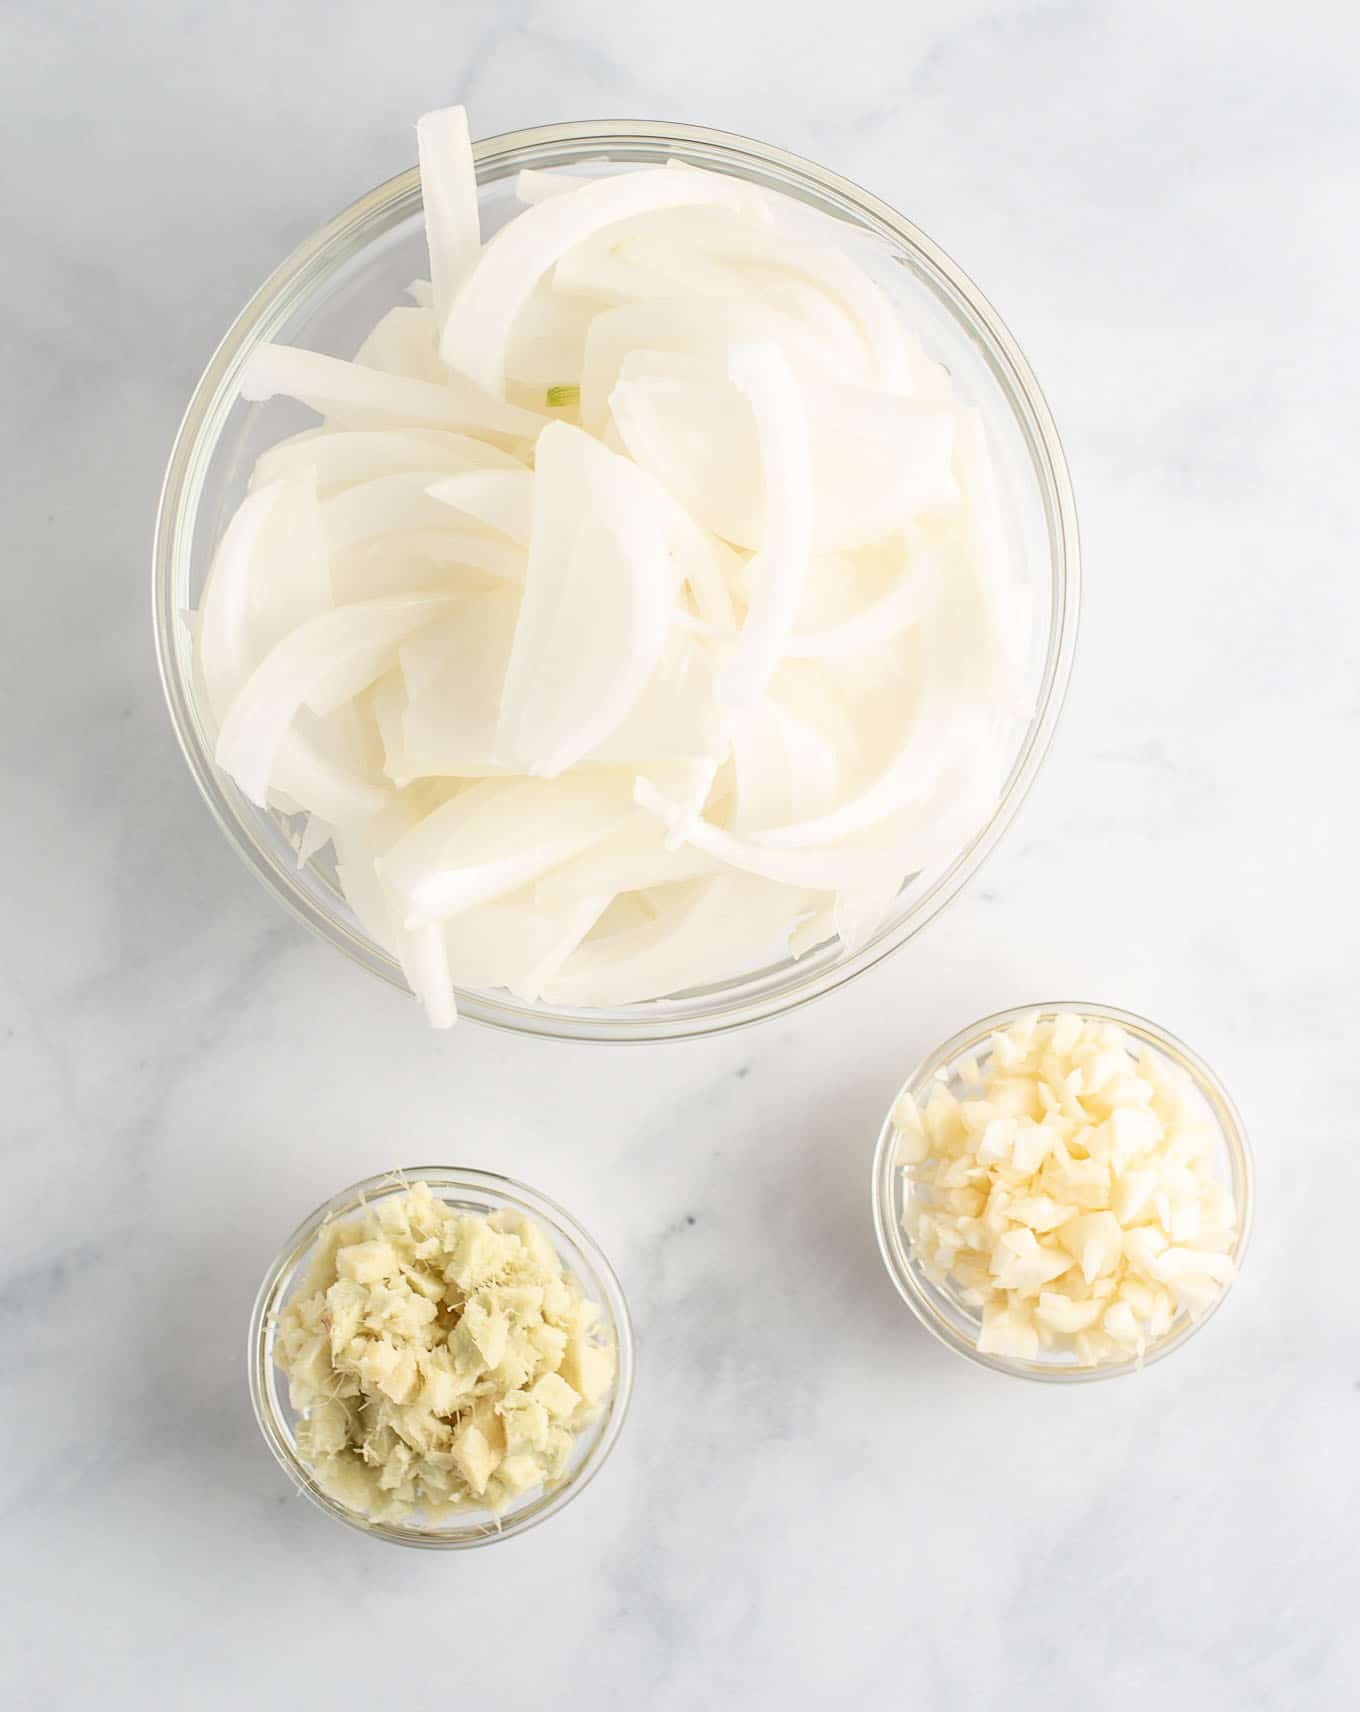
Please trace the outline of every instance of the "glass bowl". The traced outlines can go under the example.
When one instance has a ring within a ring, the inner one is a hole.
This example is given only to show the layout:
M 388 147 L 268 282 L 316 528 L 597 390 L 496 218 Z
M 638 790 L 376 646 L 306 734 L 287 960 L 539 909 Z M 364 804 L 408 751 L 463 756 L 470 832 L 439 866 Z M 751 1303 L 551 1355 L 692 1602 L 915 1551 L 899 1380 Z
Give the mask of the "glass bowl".
M 879 1135 L 873 1166 L 872 1201 L 874 1222 L 882 1259 L 900 1295 L 926 1329 L 953 1351 L 997 1372 L 1032 1380 L 1071 1383 L 1112 1378 L 1134 1373 L 1176 1351 L 1216 1313 L 1232 1287 L 1231 1281 L 1198 1321 L 1181 1313 L 1168 1333 L 1139 1358 L 1081 1367 L 1052 1352 L 1031 1360 L 984 1353 L 978 1350 L 979 1316 L 950 1289 L 932 1281 L 913 1252 L 903 1222 L 915 1185 L 900 1167 L 891 1107 Z M 1072 1002 L 1021 1006 L 988 1017 L 967 1027 L 941 1046 L 912 1072 L 892 1103 L 908 1095 L 918 1102 L 941 1073 L 957 1087 L 956 1068 L 970 1057 L 985 1065 L 990 1034 L 1032 1015 L 1047 1019 L 1060 1012 L 1115 1023 L 1125 1031 L 1136 1054 L 1157 1053 L 1187 1074 L 1204 1103 L 1222 1141 L 1218 1176 L 1232 1188 L 1239 1227 L 1231 1255 L 1239 1270 L 1248 1242 L 1253 1218 L 1254 1174 L 1247 1136 L 1240 1116 L 1215 1072 L 1178 1039 L 1147 1019 L 1109 1006 Z
M 559 1205 L 534 1190 L 498 1174 L 459 1167 L 422 1166 L 376 1175 L 342 1190 L 308 1216 L 292 1234 L 268 1270 L 256 1300 L 250 1324 L 248 1354 L 250 1392 L 259 1428 L 277 1461 L 300 1491 L 329 1515 L 365 1533 L 396 1544 L 434 1549 L 470 1549 L 521 1534 L 561 1511 L 599 1472 L 618 1438 L 629 1404 L 634 1366 L 633 1335 L 624 1295 L 611 1265 L 592 1238 Z M 515 1499 L 498 1517 L 488 1510 L 471 1510 L 437 1525 L 377 1522 L 347 1508 L 324 1491 L 299 1457 L 295 1431 L 297 1416 L 289 1404 L 287 1378 L 273 1361 L 279 1315 L 306 1272 L 322 1226 L 405 1191 L 419 1180 L 428 1184 L 437 1198 L 459 1210 L 483 1215 L 505 1207 L 528 1215 L 544 1228 L 568 1270 L 575 1276 L 587 1298 L 600 1305 L 600 1327 L 612 1331 L 618 1360 L 615 1384 L 597 1419 L 578 1436 L 565 1477 L 550 1490 L 540 1488 Z
M 877 963 L 922 928 L 974 873 L 1014 817 L 1050 745 L 1072 664 L 1079 606 L 1079 553 L 1075 510 L 1065 459 L 1049 410 L 1016 343 L 972 282 L 922 232 L 884 203 L 834 173 L 770 146 L 721 132 L 663 123 L 581 122 L 513 132 L 475 147 L 484 233 L 494 231 L 515 213 L 514 176 L 524 168 L 571 168 L 591 172 L 673 158 L 772 188 L 841 223 L 844 238 L 921 333 L 929 353 L 949 368 L 959 397 L 979 408 L 990 439 L 1012 552 L 1034 591 L 1038 620 L 1026 670 L 1032 716 L 1018 738 L 995 810 L 946 864 L 913 879 L 871 941 L 849 954 L 835 942 L 733 980 L 659 1000 L 608 1009 L 573 1009 L 519 1001 L 502 991 L 458 991 L 462 1015 L 519 1032 L 573 1039 L 650 1040 L 710 1034 L 776 1015 L 831 990 Z M 242 495 L 255 459 L 266 446 L 315 419 L 287 400 L 251 405 L 239 398 L 239 371 L 255 345 L 275 340 L 351 357 L 366 331 L 426 268 L 418 176 L 414 169 L 374 189 L 302 244 L 263 285 L 226 334 L 190 401 L 170 458 L 159 509 L 153 560 L 153 618 L 159 666 L 174 729 L 193 776 L 220 826 L 258 878 L 310 928 L 372 973 L 404 989 L 400 968 L 362 930 L 340 891 L 330 851 L 298 866 L 299 825 L 253 806 L 214 765 L 211 722 L 197 695 L 186 612 L 195 607 L 218 540 Z

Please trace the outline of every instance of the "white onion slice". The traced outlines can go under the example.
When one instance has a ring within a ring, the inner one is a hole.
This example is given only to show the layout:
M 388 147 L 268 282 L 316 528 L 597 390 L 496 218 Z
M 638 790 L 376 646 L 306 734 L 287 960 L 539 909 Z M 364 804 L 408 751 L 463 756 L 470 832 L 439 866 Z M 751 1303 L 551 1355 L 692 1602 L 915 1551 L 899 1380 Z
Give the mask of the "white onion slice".
M 378 876 L 376 862 L 382 851 L 413 824 L 418 814 L 411 800 L 397 798 L 362 825 L 341 829 L 336 835 L 337 871 L 348 902 L 368 935 L 398 961 L 410 988 L 424 1007 L 430 1026 L 443 1029 L 452 1026 L 456 1013 L 448 950 L 442 931 L 436 923 L 408 934 L 395 919 L 392 899 Z
M 409 930 L 519 889 L 605 835 L 630 813 L 629 785 L 612 776 L 596 779 L 488 779 L 469 786 L 406 833 L 379 862 L 379 875 L 399 900 L 403 925 Z
M 733 833 L 702 819 L 686 824 L 683 807 L 665 795 L 646 779 L 640 778 L 635 783 L 635 801 L 672 829 L 680 826 L 682 841 L 720 860 L 729 867 L 775 884 L 817 891 L 838 891 L 876 882 L 894 841 L 888 834 L 880 844 L 844 846 L 833 850 L 772 848 Z
M 370 777 L 362 757 L 357 757 L 345 733 L 332 721 L 315 721 L 303 711 L 294 727 L 286 731 L 279 743 L 270 774 L 269 804 L 290 812 L 304 810 L 337 827 L 360 824 L 383 808 L 390 794 L 377 779 Z
M 552 869 L 538 881 L 533 892 L 538 905 L 547 910 L 561 910 L 600 895 L 613 896 L 716 874 L 723 868 L 716 859 L 688 845 L 668 846 L 657 818 L 639 809 L 613 832 L 571 860 Z
M 507 540 L 477 529 L 442 528 L 435 530 L 400 530 L 357 542 L 333 556 L 330 565 L 336 605 L 366 598 L 411 593 L 465 594 L 486 591 L 488 584 L 513 585 L 523 583 L 527 557 L 524 549 Z
M 376 430 L 337 430 L 312 429 L 268 447 L 257 462 L 251 480 L 252 490 L 275 479 L 311 476 L 322 492 L 370 481 L 386 475 L 421 470 L 461 473 L 474 470 L 522 470 L 524 466 L 510 454 L 475 437 L 434 429 Z
M 407 697 L 404 679 L 400 670 L 389 670 L 371 686 L 367 693 L 367 707 L 376 727 L 383 750 L 383 771 L 397 788 L 402 789 L 411 783 L 412 777 L 406 769 L 404 757 L 404 720 L 407 704 Z
M 572 298 L 549 288 L 545 282 L 535 290 L 516 319 L 506 356 L 506 383 L 539 390 L 535 404 L 553 410 L 554 420 L 564 405 L 549 398 L 549 390 L 579 384 L 590 325 L 599 305 Z
M 732 345 L 769 343 L 777 346 L 800 379 L 825 373 L 825 355 L 803 327 L 788 316 L 758 303 L 738 300 L 703 300 L 680 298 L 631 303 L 599 313 L 592 322 L 583 359 L 579 412 L 582 426 L 594 433 L 603 433 L 610 414 L 611 395 L 626 364 L 644 353 L 702 361 L 705 375 L 715 369 L 725 379 L 728 354 Z
M 395 425 L 444 427 L 464 432 L 533 438 L 542 427 L 544 418 L 489 394 L 462 375 L 454 374 L 442 385 L 388 375 L 327 355 L 286 346 L 265 344 L 254 349 L 240 371 L 241 396 L 257 403 L 281 394 L 298 400 L 327 418 L 342 418 L 351 427 Z
M 449 376 L 438 354 L 438 324 L 432 312 L 424 307 L 405 305 L 390 310 L 372 329 L 356 352 L 353 361 L 358 366 L 417 381 L 446 385 Z
M 762 268 L 781 268 L 805 277 L 851 316 L 873 361 L 879 385 L 890 392 L 910 392 L 912 379 L 900 318 L 883 292 L 847 254 L 828 244 L 812 244 L 787 232 L 763 226 L 743 228 L 736 223 L 716 224 L 706 246 L 728 259 L 740 259 Z M 783 208 L 782 198 L 772 203 L 777 215 Z
M 551 275 L 554 291 L 616 305 L 656 298 L 701 297 L 732 299 L 746 295 L 743 280 L 733 271 L 700 252 L 703 239 L 714 219 L 743 219 L 723 208 L 676 209 L 629 219 L 564 253 Z
M 463 911 L 442 925 L 450 963 L 461 986 L 476 988 L 502 987 L 528 1002 L 534 1002 L 597 921 L 608 900 L 600 898 L 578 900 L 567 909 L 551 913 L 536 906 L 531 892 L 525 890 Z
M 497 746 L 499 759 L 541 776 L 558 775 L 607 739 L 637 702 L 662 657 L 675 590 L 675 577 L 657 509 L 635 470 L 578 429 L 560 423 L 546 428 L 538 441 L 533 501 L 533 529 L 524 597 L 503 689 Z M 572 612 L 591 614 L 588 630 L 570 621 Z
M 504 387 L 506 353 L 515 319 L 539 281 L 571 246 L 620 219 L 653 208 L 711 203 L 749 206 L 755 194 L 731 180 L 704 173 L 645 170 L 599 180 L 531 207 L 497 235 L 456 297 L 445 327 L 440 352 L 448 367 L 497 395 Z
M 732 750 L 735 781 L 735 808 L 731 830 L 747 837 L 763 828 L 824 811 L 839 795 L 846 760 L 832 733 L 799 715 L 773 692 L 758 705 L 731 720 Z
M 814 376 L 803 381 L 809 430 L 814 543 L 822 551 L 865 545 L 897 529 L 925 508 L 946 501 L 951 490 L 950 453 L 954 430 L 953 412 L 914 400 Z M 737 391 L 710 365 L 691 362 L 689 375 L 676 372 L 675 359 L 661 362 L 639 352 L 624 365 L 625 375 L 610 395 L 610 408 L 629 453 L 656 477 L 695 518 L 728 541 L 752 548 L 762 545 L 764 516 L 751 472 L 758 455 L 749 413 L 741 410 Z
M 711 648 L 673 631 L 666 641 L 657 668 L 621 724 L 584 758 L 590 763 L 642 765 L 652 761 L 721 759 L 727 752 L 726 718 L 717 698 L 717 659 Z
M 787 658 L 810 659 L 838 658 L 881 648 L 920 621 L 929 610 L 939 590 L 942 572 L 938 561 L 918 532 L 910 531 L 903 538 L 902 560 L 889 587 L 880 597 L 852 615 L 818 630 L 796 630 L 784 642 L 784 653 Z
M 729 376 L 748 401 L 755 420 L 763 475 L 764 511 L 763 545 L 751 570 L 752 596 L 747 614 L 720 678 L 720 694 L 729 705 L 748 706 L 762 693 L 793 623 L 811 549 L 812 528 L 810 447 L 807 417 L 801 393 L 778 346 L 735 347 L 729 358 Z
M 457 291 L 476 265 L 481 246 L 480 219 L 474 159 L 464 107 L 454 106 L 424 115 L 417 124 L 419 166 L 435 318 L 442 329 Z
M 360 688 L 380 675 L 399 641 L 446 607 L 441 597 L 412 596 L 354 604 L 325 614 L 299 627 L 270 651 L 230 705 L 218 735 L 215 758 L 250 800 L 264 807 L 280 745 L 307 698 L 343 670 Z
M 530 541 L 535 476 L 529 471 L 521 469 L 470 472 L 444 479 L 432 484 L 427 491 L 439 502 L 464 513 L 527 549 Z
M 1011 561 L 1008 533 L 1003 518 L 995 471 L 981 417 L 974 408 L 958 412 L 954 468 L 961 493 L 972 571 L 981 596 L 979 618 L 1004 667 L 1004 694 L 1011 707 L 1022 717 L 1028 717 L 1028 704 L 1023 687 L 1025 663 L 1030 644 L 1035 608 L 1031 591 L 1018 579 Z
M 757 223 L 720 207 L 637 216 L 567 253 L 558 263 L 553 279 L 557 288 L 616 303 L 661 296 L 746 298 L 789 314 L 834 355 L 841 374 L 893 392 L 910 393 L 915 387 L 911 342 L 885 293 L 851 257 L 829 243 L 812 241 L 785 228 L 791 209 L 786 199 L 774 196 L 764 204 L 772 218 Z
M 335 829 L 323 819 L 314 813 L 306 813 L 304 826 L 297 842 L 297 867 L 303 869 L 333 838 Z
M 439 923 L 429 923 L 407 931 L 402 940 L 402 965 L 413 991 L 424 1007 L 431 1027 L 442 1030 L 451 1027 L 457 1016 L 448 945 L 443 928 Z
M 553 1004 L 588 1007 L 627 1004 L 738 976 L 786 956 L 790 937 L 818 901 L 804 892 L 771 887 L 737 874 L 667 887 L 651 895 L 652 917 L 644 926 L 596 939 L 591 937 L 565 962 L 559 975 L 544 986 L 543 997 Z
M 246 497 L 223 534 L 202 598 L 196 643 L 198 662 L 213 717 L 220 723 L 230 702 L 268 650 L 300 624 L 331 607 L 332 589 L 314 484 L 307 480 L 274 483 Z
M 466 777 L 503 772 L 494 753 L 502 684 L 518 614 L 518 602 L 512 591 L 497 590 L 459 602 L 450 612 L 401 645 L 399 655 L 407 696 L 398 755 L 401 771 L 408 778 L 449 776 Z
M 219 721 L 254 664 L 249 640 L 251 572 L 263 536 L 279 502 L 282 489 L 272 485 L 248 496 L 234 513 L 220 541 L 201 602 L 196 651 L 207 697 L 215 718 Z
M 445 479 L 438 470 L 405 470 L 337 491 L 322 503 L 322 523 L 330 551 L 337 553 L 384 534 L 437 531 L 442 528 L 467 532 L 467 522 L 458 518 L 447 504 L 431 495 L 431 488 Z M 479 476 L 516 479 L 507 471 L 470 472 L 473 479 Z M 527 471 L 517 473 L 528 480 Z
M 515 177 L 515 192 L 517 199 L 526 205 L 532 206 L 558 195 L 580 189 L 594 181 L 593 176 L 562 171 L 529 168 L 520 170 Z
M 928 800 L 946 762 L 954 752 L 959 712 L 953 700 L 932 682 L 919 696 L 903 738 L 891 759 L 864 789 L 825 813 L 783 826 L 766 828 L 754 835 L 758 843 L 772 849 L 795 850 L 834 845 L 881 822 L 904 809 Z

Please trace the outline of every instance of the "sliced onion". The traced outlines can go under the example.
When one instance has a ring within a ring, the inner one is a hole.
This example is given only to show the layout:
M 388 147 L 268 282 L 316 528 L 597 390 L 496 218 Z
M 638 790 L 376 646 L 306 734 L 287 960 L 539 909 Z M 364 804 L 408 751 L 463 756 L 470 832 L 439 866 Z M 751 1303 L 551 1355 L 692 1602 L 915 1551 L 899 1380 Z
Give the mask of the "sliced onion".
M 507 452 L 474 437 L 433 429 L 327 431 L 315 429 L 282 441 L 266 450 L 257 462 L 251 481 L 252 489 L 279 478 L 311 477 L 322 492 L 366 482 L 391 474 L 425 470 L 455 473 L 485 469 L 522 470 L 524 466 Z
M 372 685 L 367 694 L 368 710 L 375 724 L 383 749 L 383 771 L 399 790 L 410 784 L 412 777 L 406 769 L 404 755 L 404 721 L 407 704 L 405 683 L 400 670 L 390 670 Z
M 494 470 L 465 473 L 435 482 L 428 489 L 429 494 L 441 503 L 470 516 L 527 549 L 530 541 L 535 476 L 527 471 Z
M 824 552 L 875 542 L 948 496 L 954 420 L 952 412 L 912 399 L 816 377 L 803 380 L 810 439 L 810 476 L 815 544 Z M 674 357 L 662 363 L 641 352 L 625 365 L 627 373 L 611 394 L 610 407 L 628 452 L 708 528 L 727 540 L 755 549 L 763 543 L 764 515 L 751 471 L 759 456 L 749 413 L 741 410 L 737 390 L 709 364 L 689 362 L 690 374 L 677 373 Z
M 361 824 L 384 807 L 390 794 L 379 780 L 370 776 L 366 763 L 356 758 L 351 744 L 333 722 L 312 722 L 300 715 L 294 727 L 286 731 L 279 742 L 270 773 L 269 803 L 288 812 L 307 811 L 337 827 Z
M 549 390 L 578 384 L 584 363 L 584 353 L 590 325 L 599 305 L 580 301 L 548 288 L 545 282 L 535 290 L 516 319 L 506 357 L 506 382 L 537 391 L 536 406 L 552 409 L 555 420 L 562 405 L 548 396 Z
M 522 584 L 527 561 L 526 551 L 510 541 L 476 529 L 442 528 L 435 530 L 397 531 L 355 543 L 332 558 L 331 572 L 336 604 L 381 596 L 414 593 L 466 594 L 486 591 L 488 585 Z
M 742 975 L 786 956 L 790 936 L 816 905 L 816 899 L 796 890 L 773 888 L 737 875 L 666 887 L 650 896 L 651 918 L 644 926 L 596 939 L 591 937 L 565 962 L 559 975 L 544 986 L 543 997 L 553 1004 L 590 1007 L 627 1004 Z
M 279 345 L 257 346 L 241 369 L 240 394 L 249 401 L 260 402 L 278 395 L 291 397 L 324 415 L 353 427 L 412 426 L 444 427 L 464 432 L 533 438 L 542 426 L 544 418 L 493 396 L 461 375 L 452 375 L 441 385 L 388 375 L 328 355 Z
M 530 168 L 519 171 L 515 179 L 515 193 L 518 200 L 529 207 L 561 194 L 581 189 L 593 181 L 591 176 L 569 173 L 562 171 Z
M 856 325 L 874 365 L 878 384 L 889 392 L 908 392 L 913 383 L 900 319 L 882 291 L 846 253 L 829 245 L 809 243 L 789 233 L 762 227 L 742 227 L 733 222 L 725 226 L 716 225 L 707 246 L 729 259 L 741 259 L 761 268 L 778 268 L 803 276 L 848 313 Z
M 223 534 L 203 595 L 196 643 L 199 666 L 213 717 L 220 723 L 231 700 L 269 649 L 298 625 L 330 608 L 332 592 L 315 490 L 309 480 L 273 483 L 246 497 Z
M 761 304 L 738 300 L 703 300 L 680 298 L 631 303 L 599 313 L 592 322 L 585 350 L 581 378 L 580 418 L 583 428 L 602 434 L 611 413 L 611 396 L 626 364 L 642 352 L 702 362 L 701 376 L 716 369 L 725 379 L 728 353 L 732 345 L 769 343 L 777 346 L 800 379 L 825 373 L 825 354 L 798 321 Z
M 336 829 L 315 813 L 306 813 L 304 826 L 297 845 L 297 867 L 302 870 L 332 839 Z
M 653 208 L 711 203 L 749 206 L 753 194 L 730 180 L 704 173 L 646 170 L 594 181 L 578 189 L 528 208 L 488 246 L 456 299 L 446 323 L 440 352 L 448 367 L 496 395 L 504 388 L 505 358 L 514 322 L 538 282 L 574 244 L 620 219 Z
M 461 985 L 477 988 L 504 987 L 527 1002 L 535 1001 L 600 917 L 607 899 L 580 899 L 565 910 L 554 912 L 538 908 L 529 889 L 462 911 L 442 926 L 451 966 L 457 969 Z
M 726 717 L 717 697 L 717 658 L 710 647 L 673 631 L 666 641 L 655 671 L 620 724 L 584 758 L 588 764 L 641 765 L 654 761 L 721 759 L 728 748 Z
M 840 891 L 878 879 L 890 840 L 874 845 L 843 846 L 835 850 L 771 848 L 702 819 L 685 824 L 683 807 L 667 797 L 646 779 L 638 778 L 635 787 L 635 800 L 670 828 L 680 827 L 682 841 L 739 871 L 776 884 L 817 891 Z
M 745 295 L 742 281 L 735 272 L 703 254 L 700 247 L 713 222 L 742 218 L 721 207 L 675 210 L 629 219 L 567 251 L 558 262 L 552 276 L 554 291 L 616 305 L 650 299 L 689 296 L 731 299 Z
M 480 220 L 474 158 L 469 135 L 466 111 L 459 105 L 424 115 L 416 126 L 422 194 L 435 317 L 442 328 L 456 294 L 476 264 L 480 251 Z
M 596 779 L 486 779 L 468 787 L 416 825 L 391 848 L 378 864 L 381 877 L 399 900 L 403 924 L 408 930 L 515 891 L 602 837 L 629 815 L 630 795 L 627 783 L 607 776 Z
M 729 361 L 729 376 L 748 401 L 755 420 L 763 479 L 764 507 L 763 543 L 751 573 L 753 592 L 750 606 L 720 679 L 720 694 L 729 705 L 748 706 L 763 692 L 793 623 L 811 549 L 811 475 L 808 424 L 802 395 L 779 349 L 771 345 L 734 348 Z
M 400 768 L 406 777 L 466 777 L 503 772 L 494 753 L 502 685 L 518 614 L 518 602 L 512 591 L 494 591 L 458 602 L 448 613 L 402 645 L 399 654 L 407 699 L 402 721 Z
M 467 520 L 458 518 L 446 503 L 430 494 L 432 487 L 447 479 L 437 470 L 406 470 L 341 490 L 322 502 L 322 523 L 330 550 L 339 553 L 357 544 L 385 534 L 436 531 L 441 528 L 467 531 Z M 470 480 L 482 476 L 515 480 L 517 476 L 507 471 L 471 472 Z M 517 475 L 528 481 L 527 471 Z
M 855 613 L 819 629 L 797 629 L 784 643 L 785 657 L 803 659 L 837 658 L 881 648 L 925 617 L 938 593 L 942 572 L 939 562 L 919 532 L 908 531 L 900 538 L 899 563 L 885 592 Z M 834 561 L 843 581 L 848 581 L 852 569 L 844 557 Z
M 675 593 L 675 578 L 656 506 L 633 469 L 578 429 L 559 423 L 546 428 L 538 441 L 533 502 L 533 530 L 524 598 L 503 688 L 497 749 L 499 758 L 540 776 L 555 776 L 587 755 L 614 732 L 638 700 L 661 659 Z M 591 614 L 589 630 L 570 624 L 570 612 Z
M 229 706 L 218 736 L 215 758 L 250 800 L 264 807 L 278 750 L 299 711 L 312 694 L 336 682 L 339 673 L 361 688 L 381 674 L 400 640 L 436 615 L 446 604 L 440 597 L 412 596 L 356 604 L 332 611 L 299 627 L 270 651 Z
M 668 845 L 657 818 L 639 809 L 617 829 L 573 859 L 554 868 L 538 881 L 533 894 L 538 905 L 547 910 L 560 910 L 602 895 L 610 897 L 715 874 L 722 870 L 719 861 L 694 847 Z
M 437 923 L 408 934 L 395 919 L 392 899 L 379 877 L 376 864 L 381 852 L 412 825 L 418 811 L 410 800 L 398 798 L 362 825 L 341 830 L 336 837 L 337 871 L 346 897 L 364 929 L 377 944 L 397 959 L 414 994 L 422 1002 L 431 1026 L 445 1029 L 455 1021 L 456 1012 L 447 943 Z
M 371 330 L 355 354 L 354 361 L 357 366 L 412 380 L 442 385 L 447 384 L 448 374 L 438 354 L 438 322 L 430 309 L 407 305 L 393 308 Z

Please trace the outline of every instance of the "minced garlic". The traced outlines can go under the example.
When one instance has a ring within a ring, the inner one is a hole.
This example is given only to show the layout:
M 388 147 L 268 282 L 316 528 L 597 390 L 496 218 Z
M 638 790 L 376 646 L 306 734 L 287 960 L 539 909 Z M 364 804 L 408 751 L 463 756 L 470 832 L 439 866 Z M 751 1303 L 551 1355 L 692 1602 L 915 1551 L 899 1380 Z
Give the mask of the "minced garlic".
M 1042 1350 L 1070 1352 L 1082 1366 L 1138 1357 L 1168 1333 L 1182 1311 L 1201 1318 L 1233 1277 L 1237 1220 L 1231 1194 L 1213 1173 L 1221 1138 L 1186 1073 L 1154 1051 L 1133 1052 L 1128 1034 L 1115 1023 L 1065 1014 L 1027 1017 L 991 1037 L 984 1068 L 972 1059 L 940 1075 L 921 1106 L 906 1093 L 893 1111 L 900 1162 L 914 1183 L 903 1222 L 928 1276 L 981 1314 L 980 1352 L 1032 1359 Z
M 422 1182 L 403 1194 L 381 1198 L 358 1218 L 324 1227 L 306 1283 L 280 1316 L 275 1359 L 288 1377 L 300 1457 L 336 1501 L 377 1521 L 404 1521 L 418 1509 L 428 1521 L 471 1506 L 498 1511 L 520 1494 L 562 1481 L 577 1435 L 593 1421 L 615 1378 L 616 1350 L 598 1324 L 600 1310 L 563 1266 L 547 1234 L 528 1216 L 506 1209 L 483 1216 L 448 1207 Z

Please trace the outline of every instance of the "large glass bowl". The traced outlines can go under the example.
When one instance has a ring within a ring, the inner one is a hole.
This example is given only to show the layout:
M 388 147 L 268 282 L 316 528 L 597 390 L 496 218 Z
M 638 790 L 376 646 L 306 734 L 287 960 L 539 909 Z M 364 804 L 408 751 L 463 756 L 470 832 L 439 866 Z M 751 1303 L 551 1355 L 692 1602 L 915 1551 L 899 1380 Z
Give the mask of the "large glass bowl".
M 922 336 L 929 353 L 948 368 L 959 396 L 980 410 L 991 442 L 1013 552 L 1034 592 L 1038 619 L 1027 667 L 1033 714 L 1017 741 L 996 809 L 947 863 L 906 885 L 892 913 L 869 942 L 849 955 L 835 942 L 736 979 L 663 999 L 608 1009 L 573 1009 L 518 1001 L 502 991 L 458 991 L 459 1011 L 475 1020 L 522 1032 L 573 1039 L 649 1040 L 710 1034 L 783 1013 L 846 982 L 903 944 L 948 902 L 980 865 L 1011 821 L 1049 748 L 1072 664 L 1079 604 L 1079 557 L 1076 516 L 1066 463 L 1049 410 L 1015 341 L 974 285 L 925 235 L 887 205 L 834 173 L 767 145 L 724 133 L 661 122 L 581 122 L 515 132 L 475 145 L 484 233 L 494 231 L 517 211 L 513 178 L 523 168 L 607 169 L 607 165 L 679 160 L 772 188 L 841 223 L 846 240 Z M 213 763 L 211 722 L 196 693 L 186 612 L 195 607 L 219 537 L 242 496 L 254 461 L 267 445 L 315 419 L 284 400 L 255 406 L 240 400 L 238 382 L 244 360 L 260 342 L 279 341 L 352 357 L 366 331 L 426 270 L 418 174 L 412 169 L 371 191 L 301 245 L 262 286 L 226 334 L 191 399 L 171 455 L 159 511 L 153 563 L 153 612 L 157 653 L 172 722 L 193 776 L 223 830 L 258 878 L 308 926 L 367 970 L 398 986 L 406 985 L 396 962 L 361 929 L 339 889 L 329 852 L 298 867 L 298 827 L 251 804 Z

